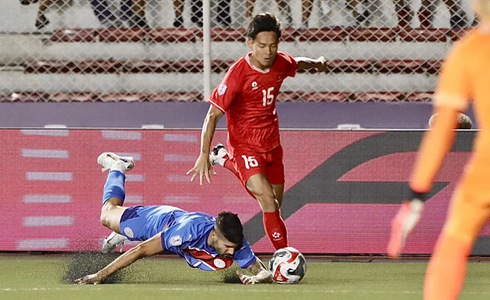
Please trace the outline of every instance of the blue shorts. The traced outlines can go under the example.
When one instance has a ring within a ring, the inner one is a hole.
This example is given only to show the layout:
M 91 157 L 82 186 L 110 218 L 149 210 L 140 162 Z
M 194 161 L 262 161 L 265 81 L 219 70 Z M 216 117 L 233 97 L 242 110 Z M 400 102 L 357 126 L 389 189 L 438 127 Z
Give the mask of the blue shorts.
M 186 212 L 178 208 L 171 206 L 134 206 L 126 209 L 121 217 L 120 224 L 120 233 L 132 241 L 143 241 L 151 238 L 157 234 L 163 231 L 164 227 L 168 226 L 173 223 L 175 219 Z

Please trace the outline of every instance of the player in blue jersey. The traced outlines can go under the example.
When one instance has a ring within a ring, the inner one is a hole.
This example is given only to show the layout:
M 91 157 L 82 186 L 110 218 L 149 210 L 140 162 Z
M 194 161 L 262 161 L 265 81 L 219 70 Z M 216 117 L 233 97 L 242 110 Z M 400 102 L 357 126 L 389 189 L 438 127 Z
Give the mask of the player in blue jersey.
M 75 280 L 77 284 L 100 283 L 110 275 L 142 258 L 158 254 L 165 250 L 172 252 L 185 259 L 188 264 L 192 267 L 207 271 L 221 270 L 230 267 L 235 260 L 242 269 L 248 269 L 254 276 L 249 276 L 237 271 L 237 275 L 244 284 L 267 283 L 273 282 L 270 273 L 259 258 L 255 256 L 249 244 L 244 238 L 242 225 L 237 215 L 230 212 L 222 212 L 216 217 L 198 212 L 188 212 L 172 206 L 145 206 L 123 207 L 125 196 L 125 172 L 134 168 L 134 160 L 130 157 L 121 157 L 113 153 L 104 152 L 97 159 L 98 163 L 103 167 L 103 171 L 110 170 L 104 189 L 103 200 L 103 206 L 101 212 L 101 223 L 114 232 L 110 237 L 104 240 L 103 251 L 110 252 L 124 239 L 142 242 L 126 252 L 95 274 L 91 274 Z

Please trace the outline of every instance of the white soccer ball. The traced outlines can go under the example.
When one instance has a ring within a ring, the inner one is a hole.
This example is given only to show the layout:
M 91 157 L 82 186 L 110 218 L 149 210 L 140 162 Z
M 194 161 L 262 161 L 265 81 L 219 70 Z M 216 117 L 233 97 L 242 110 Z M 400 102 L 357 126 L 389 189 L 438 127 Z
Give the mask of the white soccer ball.
M 304 276 L 306 272 L 306 261 L 304 257 L 301 252 L 296 249 L 292 247 L 284 247 L 286 248 L 279 249 L 274 253 L 269 263 L 269 270 L 271 273 L 274 281 L 278 283 L 284 283 L 291 284 L 300 282 Z

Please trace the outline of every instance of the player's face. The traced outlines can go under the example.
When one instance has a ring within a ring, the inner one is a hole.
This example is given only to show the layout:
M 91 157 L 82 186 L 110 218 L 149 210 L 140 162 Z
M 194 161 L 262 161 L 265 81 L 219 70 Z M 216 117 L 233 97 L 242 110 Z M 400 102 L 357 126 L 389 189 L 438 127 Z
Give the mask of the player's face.
M 213 237 L 211 246 L 217 251 L 219 256 L 233 258 L 233 256 L 238 245 L 235 244 L 227 240 L 221 233 L 216 230 L 214 230 L 214 239 Z
M 254 66 L 259 68 L 263 70 L 269 69 L 272 65 L 277 55 L 279 41 L 275 32 L 271 31 L 265 32 L 259 32 L 254 40 L 248 40 L 248 44 L 252 52 L 251 61 Z

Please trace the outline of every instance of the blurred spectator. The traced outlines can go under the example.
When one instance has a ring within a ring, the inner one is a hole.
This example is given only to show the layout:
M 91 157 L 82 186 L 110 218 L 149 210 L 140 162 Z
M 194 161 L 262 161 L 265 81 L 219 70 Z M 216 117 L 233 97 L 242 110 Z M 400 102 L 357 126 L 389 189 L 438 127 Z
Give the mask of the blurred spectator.
M 373 15 L 380 11 L 379 3 L 375 0 L 345 0 L 345 9 L 341 9 L 349 13 L 354 21 L 354 26 L 369 26 L 372 20 Z M 408 0 L 394 0 L 396 14 L 398 21 L 398 26 L 404 28 L 409 26 L 412 21 L 414 13 L 410 7 Z M 302 28 L 309 28 L 308 24 L 315 0 L 302 0 Z M 327 15 L 331 9 L 329 5 L 330 0 L 319 0 L 322 14 Z
M 314 0 L 302 0 L 302 9 L 301 7 L 302 15 L 302 23 L 301 27 L 304 28 L 309 28 L 309 20 L 313 6 Z
M 450 27 L 453 29 L 461 29 L 467 27 L 468 25 L 467 17 L 465 12 L 462 8 L 459 0 L 443 0 L 450 13 Z M 421 6 L 418 12 L 418 16 L 420 23 L 420 27 L 425 28 L 429 28 L 433 27 L 434 15 L 436 11 L 436 0 L 422 0 Z
M 134 13 L 132 21 L 131 27 L 135 27 L 144 28 L 148 27 L 145 14 L 145 8 L 146 0 L 132 0 L 132 9 L 133 13 Z
M 54 0 L 40 0 L 37 16 L 36 20 L 35 25 L 37 29 L 41 29 L 48 25 L 49 21 L 45 15 L 47 11 L 50 7 L 53 4 Z
M 184 1 L 185 0 L 175 0 L 173 1 L 174 7 L 174 12 L 175 16 L 173 24 L 174 27 L 178 28 L 183 27 L 184 22 L 183 21 Z
M 90 0 L 90 3 L 95 15 L 101 24 L 107 27 L 122 27 L 122 21 L 127 21 L 129 27 L 145 28 L 148 27 L 145 15 L 145 0 L 122 0 L 118 11 L 113 10 L 114 3 L 107 0 Z
M 313 8 L 314 0 L 302 0 L 301 4 L 302 4 L 301 10 L 302 12 L 302 19 L 301 28 L 309 28 L 309 20 Z M 328 2 L 332 0 L 319 0 L 320 2 L 321 14 L 323 15 L 327 15 L 331 13 L 331 7 L 330 7 Z
M 231 25 L 230 6 L 230 0 L 219 0 L 217 6 L 217 23 L 222 25 L 224 27 L 228 27 Z
M 195 24 L 200 28 L 204 27 L 203 26 L 203 14 L 202 9 L 203 5 L 202 0 L 191 0 L 191 21 Z
M 230 10 L 230 0 L 219 0 L 216 7 L 217 16 L 216 17 L 216 22 L 224 27 L 229 27 L 231 23 Z M 195 24 L 200 28 L 204 27 L 203 26 L 203 4 L 202 0 L 190 0 L 191 10 L 191 21 Z M 175 17 L 174 21 L 173 26 L 178 28 L 183 26 L 184 23 L 183 18 L 184 4 L 185 0 L 174 0 L 174 7 Z
M 109 4 L 106 0 L 91 0 L 90 3 L 94 14 L 97 18 L 101 24 L 107 27 L 119 27 L 121 26 L 120 22 L 118 18 L 113 12 Z M 126 2 L 123 0 L 122 3 Z
M 35 23 L 36 28 L 40 30 L 41 29 L 47 26 L 50 22 L 48 18 L 46 16 L 47 10 L 53 6 L 54 6 L 58 8 L 62 8 L 66 6 L 70 6 L 72 4 L 72 0 L 57 0 L 59 1 L 51 0 L 20 0 L 21 5 L 28 5 L 39 2 L 39 6 Z
M 375 7 L 375 0 L 346 0 L 346 8 L 352 11 L 352 16 L 354 20 L 356 26 L 362 25 L 366 22 L 368 22 L 372 14 L 372 12 L 379 8 Z
M 341 8 L 343 12 L 347 12 L 351 14 L 355 24 L 353 24 L 357 26 L 367 22 L 371 16 L 372 12 L 379 9 L 373 5 L 376 0 L 346 0 L 345 5 Z M 314 0 L 302 0 L 302 28 L 309 28 L 309 20 L 313 8 Z M 324 16 L 331 14 L 332 10 L 331 4 L 335 4 L 335 1 L 329 0 L 320 0 L 320 7 L 321 15 Z
M 282 22 L 281 22 L 284 28 L 292 26 L 292 22 L 291 9 L 289 4 L 287 0 L 276 0 L 276 1 L 278 5 L 281 16 Z M 247 0 L 246 3 L 246 22 L 247 24 L 252 17 L 255 3 L 256 0 Z
M 409 3 L 406 2 L 406 0 L 395 0 L 394 2 L 395 6 L 395 10 L 397 17 L 397 25 L 402 28 L 406 28 L 410 26 L 412 22 L 414 13 L 411 8 Z

